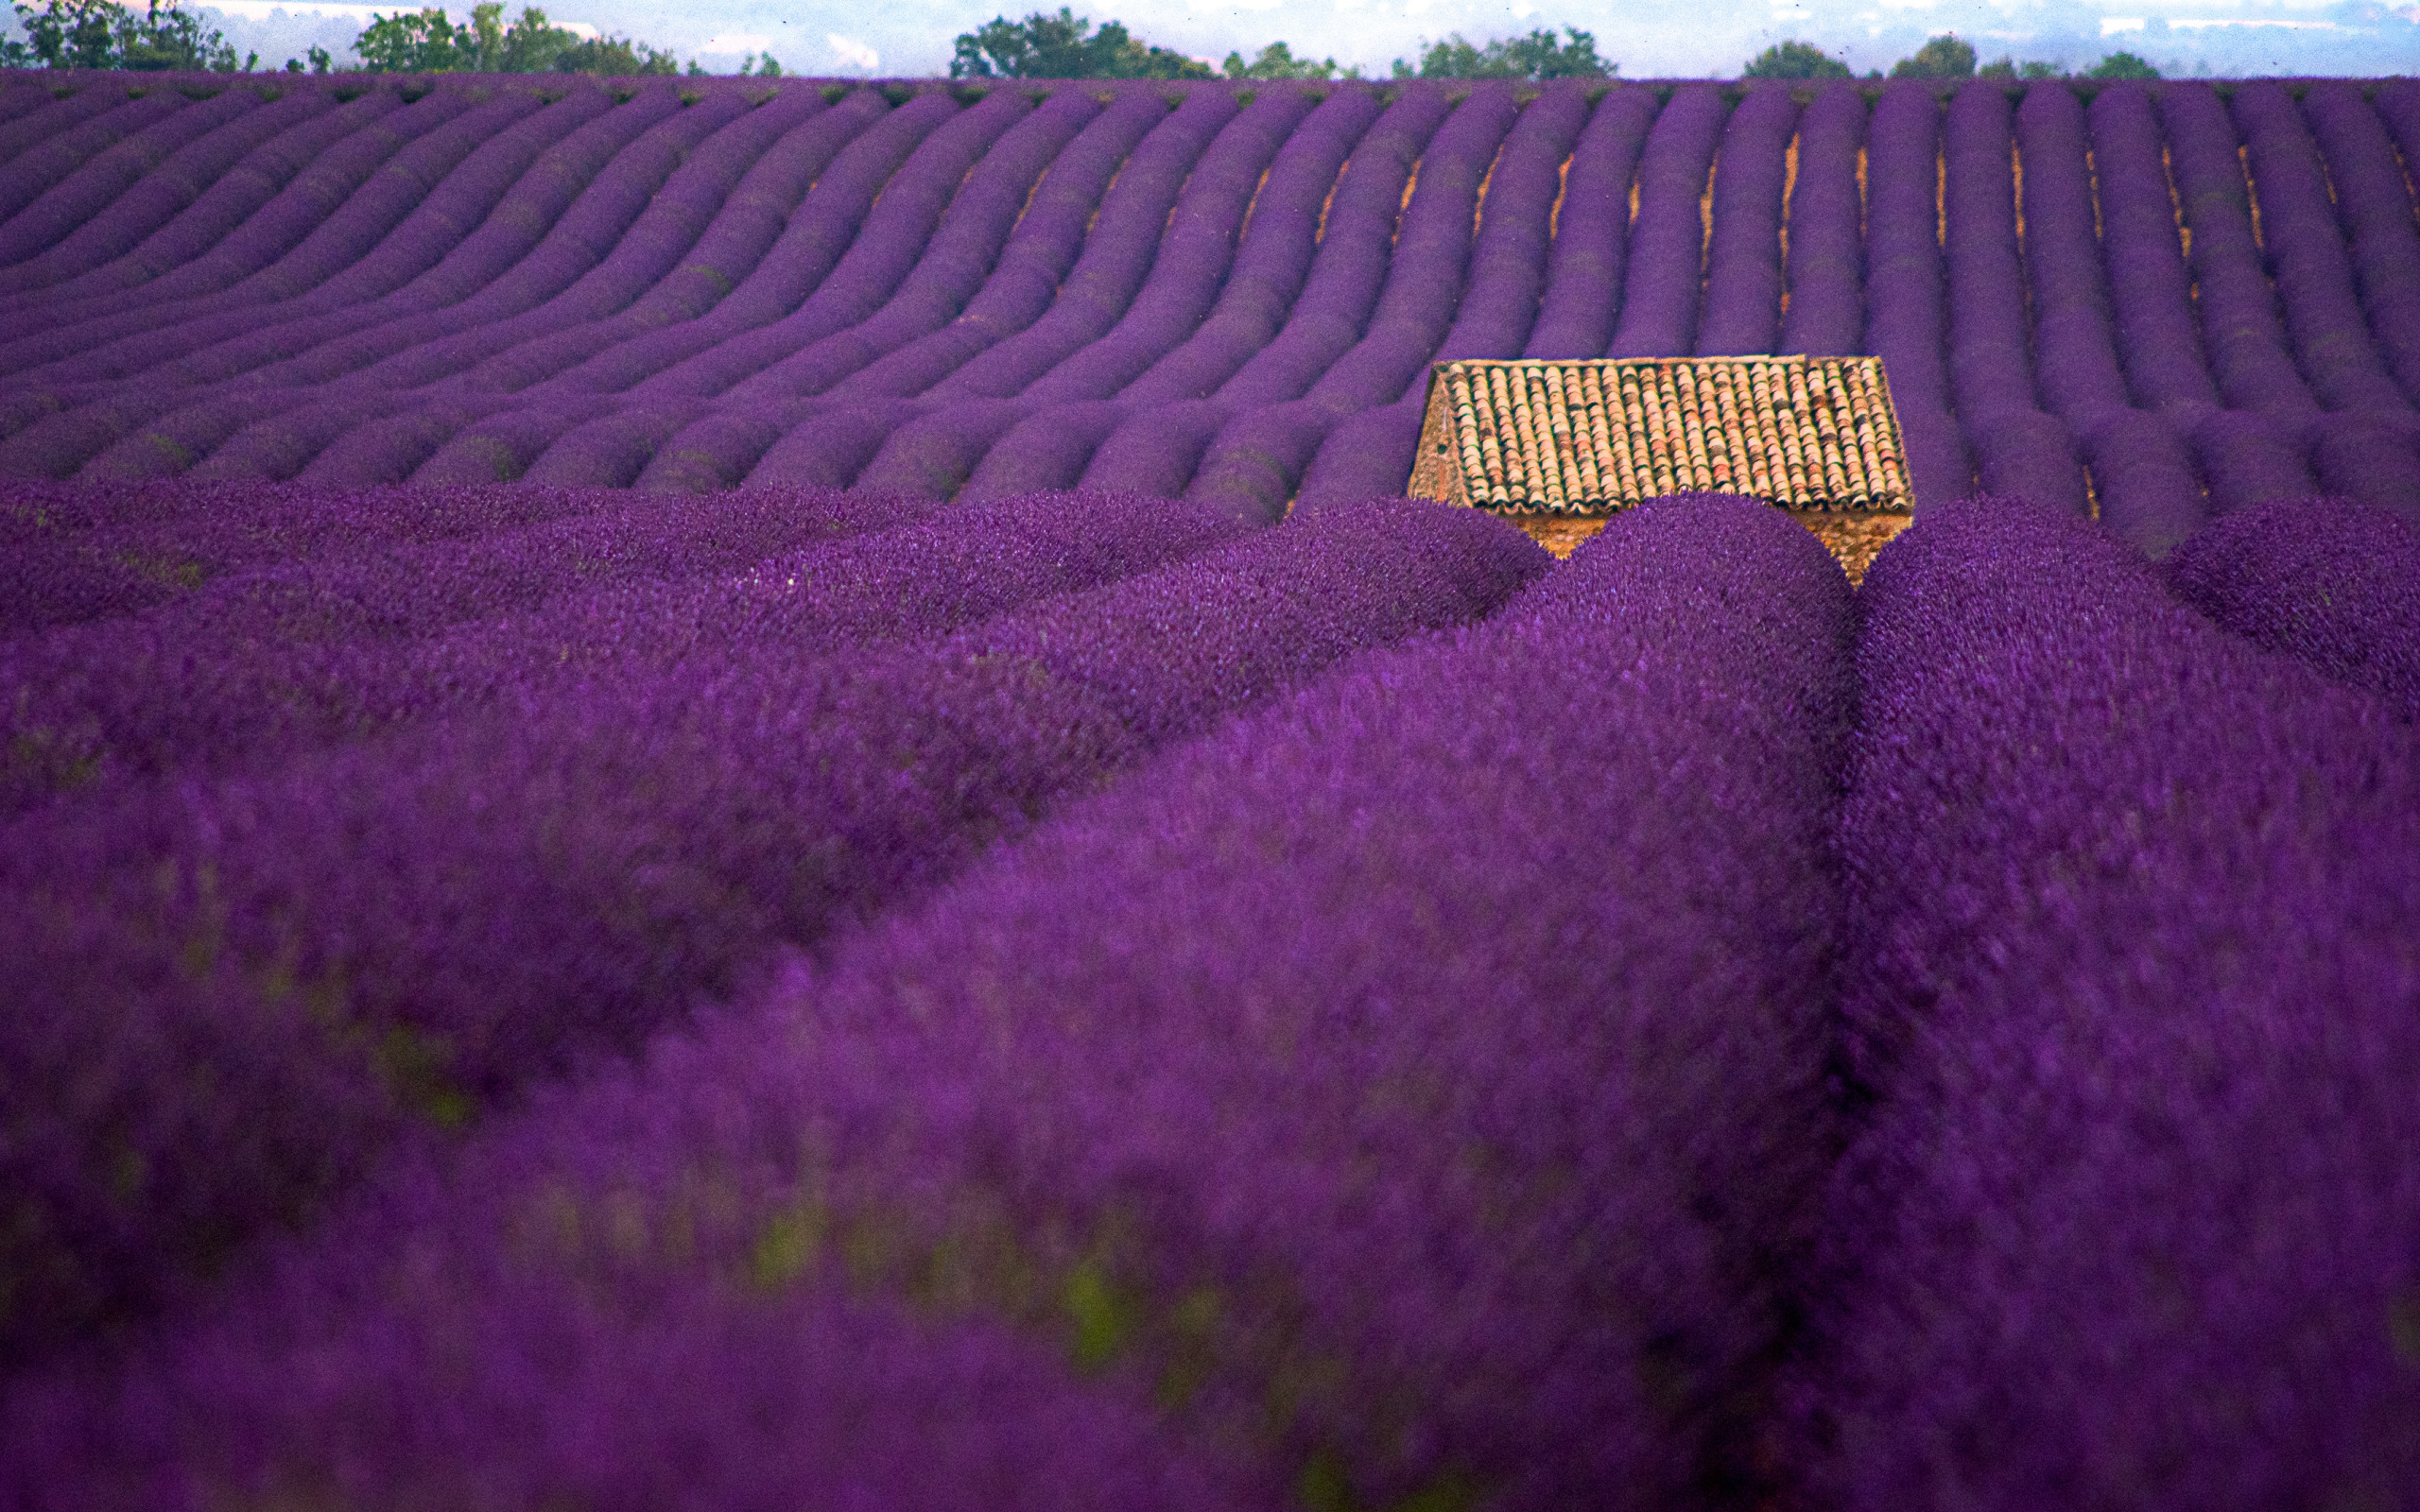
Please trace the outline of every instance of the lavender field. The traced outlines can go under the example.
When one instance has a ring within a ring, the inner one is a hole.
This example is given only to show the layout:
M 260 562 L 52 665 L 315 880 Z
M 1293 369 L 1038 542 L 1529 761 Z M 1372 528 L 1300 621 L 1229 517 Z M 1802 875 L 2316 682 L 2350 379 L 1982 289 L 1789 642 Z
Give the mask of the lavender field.
M 0 74 L 0 1509 L 1069 1508 L 2420 1509 L 2420 84 L 2403 80 L 1882 85 L 1032 82 Z M 1621 513 L 1561 561 L 1502 517 L 1404 497 L 1432 361 L 1760 353 L 1881 355 L 1903 432 L 1917 512 L 1856 586 L 1813 533 L 1763 501 L 1683 493 Z

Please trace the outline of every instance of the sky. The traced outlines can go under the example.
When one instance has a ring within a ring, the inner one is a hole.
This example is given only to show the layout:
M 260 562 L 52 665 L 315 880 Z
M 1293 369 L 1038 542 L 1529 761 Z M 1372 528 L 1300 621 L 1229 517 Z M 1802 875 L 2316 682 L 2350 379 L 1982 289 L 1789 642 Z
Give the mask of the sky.
M 1116 20 L 1143 40 L 1213 60 L 1285 40 L 1297 57 L 1327 58 L 1383 76 L 1394 59 L 1415 60 L 1423 43 L 1455 33 L 1478 43 L 1549 26 L 1585 29 L 1626 78 L 1732 77 L 1761 48 L 1789 37 L 1813 43 L 1862 71 L 1887 67 L 1936 32 L 1956 31 L 1987 60 L 2004 56 L 2079 68 L 2123 48 L 2177 76 L 2420 74 L 2420 0 L 1713 0 L 1683 4 L 1557 4 L 1555 0 L 1100 0 L 1072 8 L 1097 23 Z M 1005 12 L 998 0 L 892 0 L 880 5 L 807 0 L 691 0 L 668 10 L 653 0 L 540 0 L 551 19 L 648 42 L 719 71 L 735 71 L 746 53 L 769 51 L 787 72 L 824 76 L 928 77 L 947 73 L 954 37 Z M 281 0 L 186 0 L 206 11 L 239 51 L 257 50 L 270 66 L 318 42 L 341 58 L 373 5 Z M 450 0 L 457 20 L 468 16 L 469 0 Z M 1017 0 L 1012 18 L 1043 2 Z

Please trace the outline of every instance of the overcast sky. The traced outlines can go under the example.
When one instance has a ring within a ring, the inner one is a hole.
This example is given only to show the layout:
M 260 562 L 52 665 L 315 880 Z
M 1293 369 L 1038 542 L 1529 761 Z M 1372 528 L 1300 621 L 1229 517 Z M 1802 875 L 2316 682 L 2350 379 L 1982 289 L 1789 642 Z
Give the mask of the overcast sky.
M 2420 0 L 2385 4 L 2295 0 L 1706 0 L 1674 5 L 1559 5 L 1549 0 L 1124 0 L 1073 7 L 1097 23 L 1116 19 L 1144 40 L 1213 60 L 1285 39 L 1298 56 L 1325 57 L 1383 76 L 1393 58 L 1414 59 L 1422 43 L 1457 32 L 1477 43 L 1543 27 L 1575 26 L 1595 34 L 1599 51 L 1628 77 L 1729 77 L 1763 46 L 1791 37 L 1816 43 L 1862 71 L 1886 67 L 1935 32 L 1956 30 L 1987 60 L 2002 55 L 2080 67 L 2122 47 L 2175 74 L 2420 74 Z M 668 8 L 655 0 L 540 0 L 552 18 L 634 37 L 729 72 L 744 52 L 769 49 L 788 72 L 820 75 L 931 76 L 947 72 L 953 38 L 1004 11 L 997 0 L 891 0 L 885 4 L 697 0 Z M 272 65 L 317 40 L 340 57 L 372 5 L 226 0 L 215 20 L 240 50 L 256 48 Z M 1018 17 L 1041 0 L 1022 0 L 1006 13 Z M 470 0 L 450 0 L 456 17 L 467 16 Z

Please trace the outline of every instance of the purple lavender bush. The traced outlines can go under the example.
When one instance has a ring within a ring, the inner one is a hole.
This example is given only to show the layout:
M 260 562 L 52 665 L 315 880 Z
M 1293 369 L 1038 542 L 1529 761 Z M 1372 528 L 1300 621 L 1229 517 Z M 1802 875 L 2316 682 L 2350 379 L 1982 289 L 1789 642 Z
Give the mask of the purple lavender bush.
M 2204 355 L 2157 117 L 2147 86 L 2119 80 L 2098 92 L 2087 110 L 2104 261 L 2110 286 L 2115 340 L 2135 404 L 2160 410 L 2215 408 L 2220 396 Z
M 1241 367 L 1212 397 L 1257 406 L 1302 397 L 1367 328 L 1385 283 L 1413 167 L 1453 108 L 1443 89 L 1408 89 L 1360 140 L 1322 213 L 1318 250 L 1305 284 L 1277 336 Z
M 1866 351 L 1883 359 L 1895 404 L 1903 411 L 1947 415 L 1951 395 L 1945 360 L 1945 309 L 1936 194 L 1939 184 L 1940 107 L 1929 90 L 1911 79 L 1887 85 L 1874 106 L 1867 133 L 1866 267 L 1868 286 L 1891 289 L 1891 299 L 1867 301 Z M 1968 490 L 1962 482 L 1947 496 L 1963 498 Z M 1916 444 L 1910 438 L 1911 468 Z
M 2409 1089 L 2420 1067 L 2420 761 L 2381 705 L 2227 635 L 2169 597 L 2157 575 L 2126 545 L 2071 517 L 1991 499 L 1933 512 L 1882 553 L 1859 593 L 1860 721 L 1841 828 L 1849 908 L 1842 1061 L 1867 1108 L 1829 1196 L 1804 1394 L 1809 1496 L 1837 1506 L 2290 1508 L 2406 1504 L 2420 1477 L 2420 1387 L 2407 1318 L 2420 1276 L 2420 1186 L 2407 1154 L 2420 1132 Z
M 1997 80 L 1978 78 L 1959 88 L 1946 112 L 1942 146 L 1944 254 L 1948 297 L 1951 380 L 1959 415 L 1970 431 L 2001 409 L 2031 410 L 2035 396 L 2029 357 L 2025 282 L 2018 253 L 2012 149 L 2013 112 Z
M 2170 591 L 2222 627 L 2272 651 L 2292 655 L 2335 680 L 2377 694 L 2405 721 L 2420 720 L 2420 531 L 2395 514 L 2339 499 L 2283 500 L 2239 510 L 2191 538 L 2168 562 Z
M 780 945 L 804 946 L 936 884 L 1051 803 L 1356 650 L 1486 612 L 1541 568 L 1544 555 L 1507 526 L 1476 512 L 1405 508 L 1249 538 L 1197 560 L 1033 606 L 940 644 L 819 659 L 797 648 L 819 594 L 811 569 L 752 580 L 757 634 L 728 637 L 678 664 L 531 690 L 510 716 L 456 719 L 299 757 L 270 776 L 110 790 L 16 822 L 0 864 L 0 932 L 26 1005 L 0 1037 L 1 1152 L 11 1211 L 0 1268 L 19 1304 L 0 1324 L 0 1356 L 12 1366 L 150 1313 L 261 1233 L 299 1222 L 412 1130 L 449 1128 L 712 999 L 733 995 Z M 1237 527 L 1178 503 L 1129 502 L 1161 528 L 1028 539 L 979 572 L 915 582 L 925 541 L 892 541 L 912 569 L 877 572 L 863 609 L 950 624 L 955 597 L 990 601 L 1102 580 L 1234 535 Z M 1086 522 L 1109 509 L 1081 497 L 1041 507 Z
M 2242 145 L 2222 103 L 2207 84 L 2177 82 L 2165 87 L 2156 97 L 2167 133 L 2174 194 L 2192 235 L 2190 266 L 2204 348 L 2217 384 L 2229 408 L 2272 410 L 2299 416 L 2316 407 L 2309 390 L 2297 371 L 2252 225 Z
M 1728 112 L 1720 92 L 1711 86 L 1688 86 L 1676 91 L 1658 115 L 1641 152 L 1637 172 L 1637 206 L 1632 227 L 1619 318 L 1606 354 L 1616 356 L 1682 355 L 1693 350 L 1705 243 L 1701 206 Z
M 1695 349 L 1702 354 L 1759 353 L 1774 351 L 1782 317 L 1783 256 L 1779 233 L 1784 207 L 1787 149 L 1798 133 L 1800 111 L 1787 89 L 1753 87 L 1724 129 L 1713 180 L 1713 220 L 1706 249 L 1706 282 Z
M 1789 301 L 1777 352 L 1847 355 L 1859 351 L 1864 324 L 1863 201 L 1858 177 L 1859 155 L 1865 145 L 1867 112 L 1863 95 L 1846 81 L 1825 87 L 1800 117 L 1798 171 L 1787 213 L 1789 233 L 1785 273 Z
M 665 500 L 608 492 L 593 512 L 458 541 L 388 546 L 326 561 L 246 571 L 192 589 L 149 610 L 0 645 L 0 814 L 10 814 L 104 778 L 210 767 L 254 753 L 279 760 L 305 747 L 474 704 L 536 671 L 591 665 L 601 651 L 677 660 L 703 623 L 749 620 L 728 581 L 772 558 L 847 580 L 865 573 L 843 554 L 815 549 L 862 533 L 912 524 L 926 512 L 911 500 L 873 494 L 761 489 L 710 501 Z M 924 539 L 867 544 L 877 557 L 903 550 L 928 556 L 917 571 L 940 585 L 947 544 Z M 1012 516 L 982 519 L 981 544 L 1017 540 L 1021 524 Z M 1096 524 L 1101 535 L 1161 526 L 1109 515 Z M 400 501 L 373 494 L 356 504 L 363 514 Z
M 505 1505 L 538 1505 L 596 1483 L 563 1444 L 680 1444 L 695 1506 L 739 1505 L 767 1435 L 730 1401 L 790 1400 L 834 1388 L 824 1350 L 779 1348 L 798 1312 L 903 1299 L 957 1328 L 1010 1327 L 1112 1387 L 1151 1393 L 1161 1432 L 1232 1453 L 1253 1503 L 1692 1506 L 1742 1489 L 1744 1436 L 1780 1323 L 1772 1287 L 1828 1139 L 1818 1087 L 1835 886 L 1826 840 L 1849 713 L 1847 584 L 1805 531 L 1750 501 L 1694 496 L 1628 514 L 1490 625 L 1363 659 L 1071 810 L 933 901 L 748 1005 L 383 1188 L 207 1316 L 197 1314 L 112 1383 L 58 1376 L 17 1392 L 4 1455 L 43 1507 L 77 1507 L 137 1485 L 169 1506 L 269 1486 L 347 1486 L 380 1506 L 393 1485 L 443 1503 L 493 1486 Z M 1323 517 L 1389 537 L 1414 519 L 1456 516 L 1507 542 L 1511 530 L 1464 512 L 1398 504 Z M 891 1444 L 840 1436 L 803 1490 L 819 1503 Z M 506 1429 L 462 1404 L 518 1403 Z M 888 1430 L 888 1387 L 870 1387 L 868 1417 Z M 379 1446 L 374 1483 L 344 1446 Z

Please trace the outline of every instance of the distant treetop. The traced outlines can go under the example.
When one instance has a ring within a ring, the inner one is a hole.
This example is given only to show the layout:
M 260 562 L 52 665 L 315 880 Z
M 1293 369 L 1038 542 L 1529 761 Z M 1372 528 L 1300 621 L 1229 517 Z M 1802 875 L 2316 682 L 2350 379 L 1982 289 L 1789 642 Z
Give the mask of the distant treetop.
M 2083 77 L 2102 80 L 2130 79 L 2156 79 L 2162 76 L 2157 69 L 2138 56 L 2127 51 L 2120 51 L 2105 56 L 2101 60 L 2086 71 Z
M 1851 77 L 1853 72 L 1845 63 L 1824 53 L 1813 44 L 1796 40 L 1789 40 L 1768 47 L 1742 69 L 1742 77 L 1798 80 Z
M 452 25 L 443 9 L 430 6 L 414 14 L 398 13 L 373 20 L 352 43 L 365 71 L 380 73 L 475 72 L 492 73 L 560 72 L 605 76 L 670 75 L 682 72 L 674 54 L 620 37 L 587 38 L 552 25 L 544 11 L 527 6 L 509 26 L 503 21 L 503 4 L 492 1 L 475 6 L 469 23 Z M 315 50 L 312 62 L 319 68 L 326 55 Z M 690 72 L 703 72 L 693 62 Z
M 1395 60 L 1392 71 L 1395 77 L 1449 78 L 1521 78 L 1539 80 L 1562 77 L 1611 77 L 1618 72 L 1618 66 L 1599 58 L 1593 34 L 1565 26 L 1565 42 L 1559 43 L 1552 29 L 1540 29 L 1519 38 L 1491 40 L 1481 48 L 1457 34 L 1425 47 L 1416 69 L 1402 60 Z
M 1277 41 L 1265 47 L 1248 63 L 1239 52 L 1230 52 L 1222 66 L 1224 77 L 1233 79 L 1328 79 L 1338 76 L 1338 66 L 1332 57 L 1314 62 L 1307 59 L 1295 60 L 1287 42 Z
M 1894 63 L 1891 70 L 1891 77 L 1962 79 L 1974 77 L 1977 70 L 1977 54 L 1972 46 L 1951 32 L 1930 38 L 1912 55 Z
M 1218 77 L 1208 65 L 1173 50 L 1146 44 L 1114 20 L 1094 30 L 1091 20 L 1074 15 L 1070 8 L 1063 7 L 1055 16 L 1037 11 L 1017 23 L 999 16 L 977 31 L 957 35 L 950 75 L 954 78 L 1008 77 L 1075 78 L 1205 78 Z
M 258 60 L 256 53 L 241 60 L 216 29 L 204 30 L 200 20 L 170 0 L 165 5 L 150 0 L 141 16 L 112 0 L 46 0 L 41 9 L 20 2 L 12 7 L 26 39 L 0 39 L 0 68 L 162 70 L 234 72 L 250 70 Z

